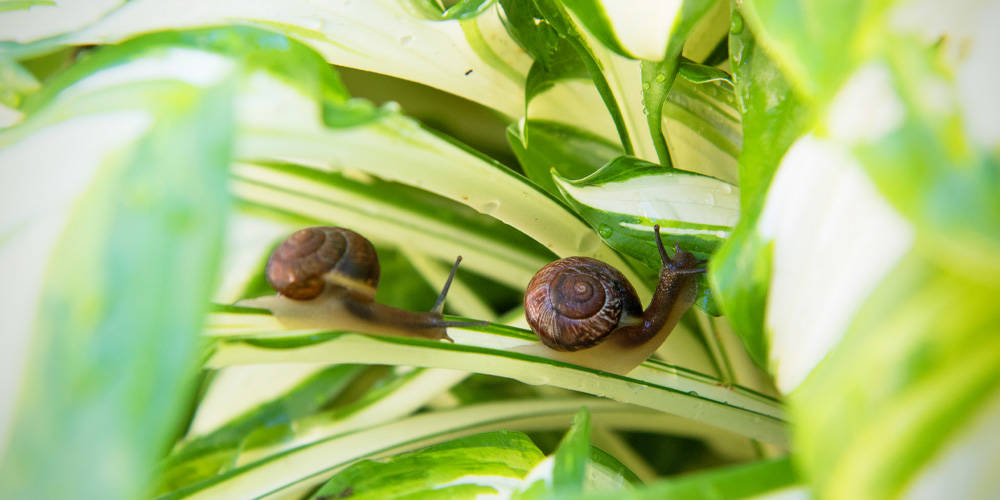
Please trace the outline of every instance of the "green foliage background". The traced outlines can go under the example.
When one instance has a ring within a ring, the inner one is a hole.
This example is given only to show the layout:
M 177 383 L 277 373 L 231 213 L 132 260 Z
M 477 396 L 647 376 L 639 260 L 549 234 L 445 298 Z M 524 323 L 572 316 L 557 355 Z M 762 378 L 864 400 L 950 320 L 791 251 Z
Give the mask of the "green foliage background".
M 770 496 L 805 498 L 997 497 L 1000 484 L 990 468 L 1000 460 L 1000 331 L 1000 146 L 996 27 L 1000 10 L 991 3 L 724 1 L 473 0 L 271 1 L 110 0 L 69 4 L 41 1 L 0 1 L 0 257 L 3 351 L 0 355 L 0 495 L 4 498 L 337 498 L 582 498 L 736 498 Z M 647 303 L 659 268 L 653 225 L 671 242 L 709 261 L 696 301 L 661 348 L 624 353 L 605 346 L 567 356 L 540 347 L 523 319 L 522 290 L 536 270 L 558 257 L 586 254 L 621 269 Z M 292 328 L 281 315 L 240 300 L 272 294 L 261 275 L 268 253 L 286 235 L 308 225 L 340 225 L 372 239 L 383 269 L 377 301 L 417 311 L 429 308 L 456 254 L 465 257 L 448 302 L 449 318 L 488 320 L 489 326 L 449 329 L 453 343 L 325 329 Z

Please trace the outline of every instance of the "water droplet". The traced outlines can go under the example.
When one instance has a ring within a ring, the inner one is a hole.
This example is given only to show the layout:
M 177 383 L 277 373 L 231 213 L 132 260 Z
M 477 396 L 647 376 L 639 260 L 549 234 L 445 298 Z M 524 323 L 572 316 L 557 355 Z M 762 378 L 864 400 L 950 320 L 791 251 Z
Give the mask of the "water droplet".
M 656 74 L 655 81 L 658 82 L 663 82 L 666 80 L 666 76 L 663 74 L 658 74 L 657 76 Z
M 500 207 L 500 201 L 494 200 L 486 203 L 482 205 L 479 209 L 480 212 L 487 215 L 491 215 Z
M 649 90 L 651 86 L 649 82 L 643 82 L 642 86 L 643 90 Z
M 688 393 L 687 394 L 691 396 L 697 397 L 700 395 L 696 392 L 698 391 L 688 391 Z
M 407 35 L 401 36 L 399 39 L 399 43 L 403 46 L 409 46 L 413 41 L 414 36 L 408 34 Z
M 731 20 L 730 31 L 731 34 L 739 34 L 743 31 L 744 27 L 744 21 L 742 17 L 739 12 L 734 12 Z
M 728 184 L 722 184 L 722 190 L 727 194 L 732 192 L 733 190 L 732 186 Z
M 613 228 L 606 224 L 600 224 L 598 233 L 605 239 L 610 237 L 613 233 Z

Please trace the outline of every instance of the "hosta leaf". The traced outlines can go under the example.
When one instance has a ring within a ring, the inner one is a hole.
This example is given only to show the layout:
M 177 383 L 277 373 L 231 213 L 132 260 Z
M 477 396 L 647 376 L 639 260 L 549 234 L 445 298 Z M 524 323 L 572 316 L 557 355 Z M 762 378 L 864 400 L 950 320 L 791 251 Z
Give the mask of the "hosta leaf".
M 23 45 L 8 44 L 0 49 L 20 57 L 54 50 L 63 46 L 118 42 L 141 34 L 170 29 L 182 29 L 234 24 L 258 26 L 294 37 L 316 50 L 332 63 L 395 76 L 439 88 L 496 109 L 510 116 L 520 116 L 524 101 L 522 84 L 532 61 L 507 34 L 500 20 L 499 4 L 488 2 L 461 2 L 444 14 L 432 2 L 383 0 L 349 3 L 318 3 L 307 0 L 236 3 L 224 1 L 180 1 L 165 5 L 155 0 L 140 0 L 124 3 L 115 1 L 89 2 L 86 10 L 70 4 L 26 11 L 0 12 L 3 39 L 34 43 Z
M 610 39 L 606 6 L 585 2 L 562 3 L 554 0 L 536 3 L 542 16 L 570 46 L 576 50 L 605 103 L 619 133 L 619 138 L 626 153 L 651 161 L 658 159 L 663 165 L 670 165 L 669 155 L 662 134 L 661 109 L 676 71 L 676 63 L 688 32 L 693 25 L 710 8 L 711 2 L 688 2 L 681 8 L 676 4 L 661 4 L 663 15 L 672 18 L 671 22 L 659 24 L 655 32 L 664 35 L 656 57 L 651 58 L 651 62 L 640 62 L 616 53 L 615 48 L 622 49 Z M 649 21 L 656 22 L 644 9 L 620 9 L 608 3 L 615 11 L 618 24 L 615 29 L 637 33 L 647 33 L 633 24 Z M 581 21 L 582 16 L 590 20 L 590 24 Z
M 433 0 L 409 0 L 411 4 L 425 12 L 430 18 L 445 20 L 474 18 L 490 7 L 496 0 L 460 0 L 454 3 L 446 9 L 442 9 L 441 5 Z
M 554 453 L 544 461 L 536 465 L 525 480 L 521 490 L 511 497 L 518 500 L 546 498 L 554 492 L 565 492 L 570 495 L 578 494 L 582 491 L 590 453 L 590 413 L 585 407 L 580 409 L 574 417 L 573 424 L 564 436 Z
M 19 44 L 24 44 L 47 38 L 57 38 L 61 35 L 79 29 L 99 20 L 125 2 L 121 0 L 97 0 L 78 5 L 61 5 L 54 1 L 29 1 L 6 1 L 0 4 L 0 33 L 3 33 L 0 49 L 20 50 Z
M 586 408 L 582 408 L 574 417 L 572 426 L 567 432 L 553 456 L 552 475 L 552 486 L 557 490 L 571 493 L 581 491 L 583 485 L 584 475 L 589 458 L 590 444 L 590 414 Z
M 288 161 L 314 169 L 314 176 L 323 177 L 335 170 L 354 169 L 437 193 L 503 221 L 561 255 L 587 255 L 602 259 L 631 274 L 625 263 L 582 222 L 536 186 L 493 161 L 433 133 L 390 108 L 377 110 L 365 102 L 348 99 L 334 72 L 312 51 L 282 36 L 251 28 L 225 28 L 149 35 L 120 46 L 107 48 L 69 71 L 32 100 L 34 107 L 44 106 L 52 95 L 82 85 L 107 85 L 122 79 L 140 79 L 176 73 L 193 80 L 208 77 L 197 72 L 179 72 L 176 63 L 180 55 L 211 60 L 228 67 L 238 61 L 242 76 L 238 92 L 239 129 L 236 155 L 257 165 Z M 325 192 L 309 193 L 317 187 L 296 179 L 307 175 L 286 173 L 272 167 L 261 183 L 238 183 L 235 190 L 239 197 L 258 205 L 268 206 L 301 216 L 313 210 L 321 214 L 319 220 L 334 221 L 347 215 Z M 398 240 L 403 224 L 367 217 L 374 240 Z M 304 185 L 305 193 L 292 193 L 272 185 L 279 176 L 298 186 Z M 441 228 L 431 231 L 413 231 L 413 237 L 441 240 Z M 439 257 L 450 260 L 457 252 L 453 249 L 434 249 Z M 531 272 L 523 270 L 512 279 L 527 280 Z M 648 293 L 646 286 L 635 279 L 641 296 Z M 112 64 L 106 71 L 89 78 L 89 74 Z M 450 238 L 455 245 L 461 242 L 457 232 Z M 537 259 L 521 269 L 536 268 Z M 312 195 L 306 204 L 302 194 Z M 422 248 L 434 250 L 429 243 Z
M 820 119 L 811 133 L 796 141 L 784 156 L 769 188 L 752 237 L 738 229 L 732 244 L 741 238 L 760 249 L 724 263 L 734 283 L 740 261 L 743 273 L 760 276 L 766 285 L 745 286 L 745 302 L 724 295 L 724 306 L 758 308 L 766 292 L 763 344 L 769 344 L 770 367 L 781 390 L 795 395 L 804 469 L 823 497 L 927 495 L 940 496 L 950 467 L 988 455 L 968 434 L 956 445 L 948 439 L 965 423 L 991 419 L 989 406 L 995 397 L 997 346 L 980 337 L 995 329 L 996 315 L 974 297 L 994 296 L 998 270 L 996 234 L 1000 234 L 996 197 L 988 192 L 998 174 L 993 146 L 970 139 L 976 121 L 963 116 L 959 92 L 963 84 L 945 65 L 939 51 L 890 34 L 883 4 L 857 4 L 832 23 L 801 22 L 827 12 L 807 1 L 786 12 L 766 2 L 753 2 L 747 20 L 803 94 L 819 103 Z M 963 474 L 963 491 L 996 491 L 995 478 L 971 471 Z M 836 46 L 841 51 L 828 66 L 811 58 Z M 756 197 L 760 191 L 748 176 L 746 194 Z M 736 59 L 746 55 L 745 44 L 733 51 Z M 827 413 L 832 404 L 850 411 Z M 724 266 L 713 270 L 713 278 L 722 277 Z
M 712 6 L 691 29 L 686 38 L 682 53 L 682 59 L 712 66 L 718 65 L 727 59 L 728 53 L 727 49 L 730 20 L 730 3 L 723 1 L 716 1 Z
M 436 397 L 464 379 L 468 374 L 459 371 L 439 369 L 397 369 L 388 375 L 379 377 L 380 367 L 372 367 L 365 371 L 353 385 L 332 404 L 315 413 L 295 419 L 281 436 L 262 435 L 266 440 L 248 441 L 238 450 L 228 450 L 230 459 L 221 472 L 302 446 L 334 436 L 378 426 L 412 414 Z M 183 472 L 191 466 L 191 460 L 174 460 L 169 471 Z M 260 369 L 261 365 L 226 368 Z M 343 399 L 347 393 L 354 393 L 352 398 Z M 196 457 L 193 463 L 198 464 L 201 457 Z M 289 369 L 286 365 L 276 368 Z M 199 480 L 207 478 L 202 475 Z
M 237 196 L 256 207 L 256 211 L 246 214 L 256 220 L 278 223 L 285 228 L 278 238 L 269 239 L 271 233 L 261 233 L 256 258 L 262 261 L 273 245 L 295 230 L 306 225 L 337 225 L 360 230 L 380 249 L 389 249 L 403 245 L 406 251 L 421 252 L 442 260 L 451 261 L 458 255 L 464 256 L 463 267 L 489 276 L 513 287 L 520 287 L 551 258 L 550 254 L 525 235 L 494 219 L 459 204 L 401 184 L 382 180 L 355 169 L 341 172 L 286 164 L 238 163 L 233 166 L 231 185 Z M 261 273 L 261 266 L 244 266 L 233 269 L 233 273 L 241 273 L 244 282 Z M 297 215 L 298 221 L 286 219 L 289 214 Z M 425 295 L 432 300 L 436 289 Z M 442 281 L 433 283 L 434 290 L 441 285 Z M 242 297 L 229 296 L 227 300 L 235 300 Z
M 949 473 L 928 467 L 937 457 L 951 455 L 963 428 L 979 433 L 979 442 L 964 436 L 965 445 L 951 461 L 964 461 L 972 468 L 978 458 L 987 457 L 992 430 L 970 425 L 982 416 L 995 420 L 995 404 L 1000 373 L 1000 344 L 996 335 L 1000 317 L 995 306 L 996 284 L 984 284 L 956 275 L 927 257 L 911 254 L 886 278 L 858 314 L 842 342 L 792 395 L 799 428 L 796 436 L 804 452 L 798 457 L 820 494 L 832 498 L 862 494 L 883 497 L 898 496 L 908 491 L 916 495 L 941 495 L 940 484 Z M 988 495 L 998 489 L 994 473 L 967 475 L 968 483 L 949 486 Z M 929 476 L 922 490 L 916 481 L 924 475 Z M 832 406 L 829 401 L 851 402 Z
M 162 466 L 168 470 L 165 474 L 161 473 L 160 490 L 170 491 L 207 478 L 223 471 L 231 465 L 244 447 L 248 448 L 287 438 L 293 431 L 291 427 L 293 421 L 316 411 L 343 390 L 359 374 L 361 367 L 354 365 L 338 365 L 316 371 L 277 398 L 269 400 L 214 429 L 188 438 L 175 447 Z M 207 414 L 211 403 L 202 402 L 199 406 L 198 418 L 205 421 L 213 417 Z M 237 387 L 245 399 L 247 386 Z M 215 468 L 209 467 L 209 463 L 217 464 Z M 195 467 L 204 463 L 206 467 Z
M 630 157 L 619 157 L 589 176 L 573 180 L 556 176 L 557 185 L 580 213 L 614 247 L 644 262 L 651 268 L 659 269 L 660 261 L 653 235 L 653 224 L 659 224 L 665 241 L 675 241 L 701 258 L 707 257 L 728 235 L 728 230 L 736 224 L 739 216 L 738 208 L 739 190 L 732 185 L 711 177 L 663 167 Z
M 695 25 L 710 9 L 714 3 L 722 0 L 685 0 L 675 16 L 664 56 L 659 60 L 641 62 L 642 96 L 642 111 L 646 118 L 647 123 L 660 163 L 665 166 L 673 166 L 664 136 L 662 117 L 662 108 L 676 76 L 681 53 L 688 35 Z M 648 19 L 640 13 L 638 19 Z M 663 2 L 655 2 L 661 5 L 670 5 Z
M 996 157 L 971 140 L 953 94 L 957 86 L 934 53 L 913 45 L 886 43 L 883 54 L 861 65 L 832 98 L 825 124 L 831 141 L 849 149 L 883 196 L 909 229 L 903 249 L 897 230 L 881 228 L 879 245 L 859 248 L 867 257 L 853 260 L 852 269 L 882 258 L 881 269 L 860 276 L 890 272 L 877 286 L 866 278 L 859 281 L 875 290 L 848 325 L 840 325 L 842 340 L 795 393 L 801 397 L 802 422 L 808 421 L 800 440 L 810 453 L 803 463 L 820 493 L 832 497 L 861 492 L 878 496 L 942 494 L 941 484 L 949 474 L 931 464 L 976 460 L 989 454 L 966 433 L 964 446 L 952 444 L 959 429 L 989 415 L 1000 375 L 995 368 L 1000 347 L 991 340 L 1000 318 L 981 298 L 995 295 L 1000 263 L 996 257 L 998 224 L 995 191 L 985 185 L 998 176 Z M 833 398 L 866 409 L 819 434 L 812 424 L 821 425 L 817 407 Z M 971 471 L 963 474 L 965 491 L 995 492 L 999 486 L 992 474 Z M 858 370 L 885 375 L 861 384 L 856 378 Z M 867 114 L 861 111 L 876 101 L 878 113 Z M 892 445 L 867 446 L 886 438 Z M 862 448 L 854 438 L 868 438 Z M 869 472 L 873 467 L 883 469 L 878 475 Z
M 636 59 L 655 61 L 663 60 L 674 37 L 679 37 L 681 45 L 690 27 L 684 25 L 698 19 L 701 14 L 693 16 L 689 13 L 705 8 L 700 4 L 713 5 L 715 2 L 670 1 L 670 2 L 647 1 L 630 4 L 627 8 L 618 2 L 598 0 L 566 0 L 562 2 L 571 10 L 575 18 L 605 46 L 620 55 Z
M 742 134 L 740 116 L 732 86 L 723 81 L 712 80 L 700 82 L 694 82 L 684 77 L 675 81 L 662 108 L 662 121 L 668 141 L 673 166 L 679 169 L 703 174 L 718 178 L 735 185 L 739 182 L 737 158 L 742 148 Z
M 857 309 L 913 244 L 913 229 L 880 195 L 857 163 L 838 146 L 809 135 L 795 143 L 785 156 L 773 181 L 757 229 L 758 237 L 771 242 L 773 257 L 764 326 L 771 348 L 769 366 L 779 388 L 786 393 L 794 389 L 839 341 Z
M 940 65 L 937 54 L 899 43 L 888 50 L 885 59 L 872 61 L 861 67 L 835 96 L 828 121 L 833 137 L 853 145 L 856 156 L 888 201 L 915 226 L 921 244 L 943 265 L 986 283 L 995 283 L 1000 277 L 1000 200 L 997 196 L 997 181 L 1000 177 L 1000 150 L 994 145 L 976 143 L 971 120 L 965 119 L 957 98 L 962 82 Z M 883 102 L 881 112 L 866 119 L 856 107 L 875 100 Z
M 543 458 L 542 453 L 524 433 L 497 431 L 457 439 L 380 461 L 365 460 L 352 465 L 331 478 L 312 498 L 342 497 L 361 498 L 398 498 L 403 496 L 420 494 L 424 498 L 471 498 L 477 495 L 509 492 L 532 467 Z
M 619 157 L 589 176 L 581 179 L 569 180 L 556 175 L 556 182 L 563 195 L 608 244 L 641 262 L 651 274 L 658 272 L 661 264 L 655 240 L 654 225 L 660 224 L 663 241 L 677 243 L 700 258 L 707 258 L 726 238 L 739 217 L 738 204 L 739 190 L 732 185 L 711 177 L 662 167 L 630 157 Z M 713 312 L 707 280 L 701 278 L 697 305 Z
M 193 84 L 166 78 L 152 85 L 126 84 L 108 90 L 96 85 L 57 95 L 54 105 L 0 135 L 4 185 L 15 190 L 3 210 L 3 252 L 19 270 L 9 270 L 16 284 L 33 273 L 38 285 L 3 294 L 18 300 L 4 303 L 5 331 L 15 347 L 30 340 L 33 348 L 23 377 L 16 371 L 3 380 L 24 383 L 2 463 L 3 496 L 13 498 L 51 497 L 132 498 L 145 494 L 155 461 L 177 428 L 197 358 L 197 335 L 213 285 L 227 205 L 224 174 L 232 151 L 233 87 L 224 73 L 211 75 Z M 50 481 L 53 468 L 58 468 L 65 481 Z M 15 371 L 24 365 L 10 363 Z
M 15 109 L 20 106 L 25 96 L 35 92 L 40 88 L 40 84 L 33 74 L 9 57 L 0 57 L 0 103 L 7 108 Z M 11 123 L 0 123 L 0 126 L 6 126 Z
M 55 5 L 55 0 L 5 0 L 0 3 L 0 11 L 24 9 L 38 5 Z
M 688 81 L 695 83 L 707 83 L 717 81 L 725 82 L 730 85 L 734 85 L 732 75 L 716 67 L 696 63 L 686 60 L 681 60 L 678 69 L 678 75 Z
M 757 234 L 755 229 L 768 187 L 786 150 L 810 123 L 809 111 L 800 102 L 778 69 L 756 42 L 738 10 L 733 13 L 730 49 L 742 119 L 744 138 L 739 158 L 740 174 L 740 220 L 728 240 L 711 260 L 708 275 L 720 306 L 752 357 L 761 366 L 766 366 L 769 346 L 764 330 L 767 293 L 771 278 L 772 249 L 768 241 Z
M 277 326 L 271 315 L 232 311 L 227 318 L 219 318 L 211 332 L 221 338 L 208 366 L 217 367 L 260 363 L 313 362 L 333 363 L 346 362 L 423 366 L 463 370 L 512 378 L 533 384 L 543 383 L 652 407 L 683 416 L 697 411 L 698 420 L 736 432 L 752 432 L 755 437 L 769 442 L 782 443 L 781 412 L 774 399 L 742 386 L 722 387 L 719 378 L 649 359 L 624 376 L 544 357 L 520 352 L 523 348 L 539 345 L 530 332 L 495 325 L 479 330 L 450 328 L 448 334 L 455 340 L 454 344 L 403 337 L 386 337 L 330 332 L 325 333 L 285 331 Z M 632 390 L 636 385 L 646 387 L 641 395 Z M 678 339 L 670 337 L 667 344 Z
M 737 499 L 742 498 L 769 498 L 771 494 L 776 498 L 784 498 L 786 494 L 793 498 L 798 498 L 797 493 L 801 493 L 803 498 L 808 498 L 808 493 L 795 489 L 799 480 L 788 458 L 780 458 L 713 470 L 655 482 L 630 492 L 619 492 L 587 495 L 579 497 L 587 500 L 612 499 L 654 499 L 667 498 L 679 500 L 713 498 Z
M 459 437 L 495 429 L 500 424 L 507 430 L 563 428 L 572 414 L 585 404 L 589 407 L 594 419 L 622 428 L 649 427 L 654 413 L 634 410 L 618 403 L 582 398 L 491 403 L 417 415 L 369 429 L 347 433 L 319 440 L 249 464 L 212 479 L 160 498 L 243 498 L 270 495 L 306 494 L 343 468 L 360 459 L 390 455 Z M 443 471 L 447 476 L 450 467 Z
M 527 121 L 509 126 L 507 130 L 507 137 L 525 173 L 529 178 L 555 196 L 562 196 L 553 177 L 553 169 L 558 176 L 569 179 L 578 179 L 588 176 L 613 159 L 621 155 L 622 151 L 619 146 L 574 127 L 554 122 L 527 120 Z
M 828 97 L 877 46 L 878 38 L 884 36 L 882 31 L 870 27 L 883 25 L 889 6 L 894 2 L 883 0 L 853 0 L 845 4 L 836 5 L 820 1 L 755 0 L 742 3 L 741 11 L 746 22 L 750 24 L 759 41 L 769 52 L 796 88 L 806 95 Z

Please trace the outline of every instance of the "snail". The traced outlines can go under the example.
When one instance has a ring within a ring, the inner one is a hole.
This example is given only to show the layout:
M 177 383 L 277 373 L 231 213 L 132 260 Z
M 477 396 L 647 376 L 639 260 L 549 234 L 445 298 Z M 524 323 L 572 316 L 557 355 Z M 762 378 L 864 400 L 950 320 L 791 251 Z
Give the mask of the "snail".
M 442 314 L 445 298 L 461 261 L 460 255 L 456 260 L 436 303 L 429 312 L 414 312 L 379 303 L 374 300 L 380 276 L 380 268 L 374 245 L 360 234 L 345 228 L 318 226 L 299 230 L 278 245 L 269 257 L 265 270 L 267 280 L 278 293 L 277 297 L 263 297 L 240 302 L 243 306 L 270 308 L 278 320 L 291 328 L 318 328 L 341 329 L 371 333 L 451 340 L 446 333 L 446 327 L 482 325 L 486 322 L 461 322 L 444 320 Z
M 595 346 L 614 335 L 622 344 L 630 346 L 641 344 L 653 338 L 678 315 L 673 312 L 679 304 L 684 310 L 691 305 L 696 287 L 695 274 L 704 272 L 704 262 L 675 244 L 675 254 L 673 260 L 668 256 L 661 239 L 659 225 L 654 226 L 656 241 L 662 263 L 657 286 L 649 306 L 643 310 L 635 289 L 618 270 L 599 260 L 587 257 L 568 257 L 551 263 L 539 270 L 529 283 L 524 300 L 524 308 L 529 325 L 545 346 L 560 351 L 575 351 Z

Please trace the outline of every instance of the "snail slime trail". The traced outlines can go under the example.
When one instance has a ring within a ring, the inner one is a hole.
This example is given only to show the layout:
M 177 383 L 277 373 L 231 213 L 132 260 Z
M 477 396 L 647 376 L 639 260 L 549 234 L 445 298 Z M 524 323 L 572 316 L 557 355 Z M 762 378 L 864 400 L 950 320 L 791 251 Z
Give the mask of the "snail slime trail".
M 445 332 L 448 327 L 483 325 L 487 322 L 456 322 L 444 320 L 442 316 L 444 300 L 461 258 L 457 259 L 449 277 L 433 309 L 428 312 L 410 311 L 378 303 L 374 299 L 381 272 L 374 246 L 360 234 L 345 228 L 319 226 L 298 230 L 275 248 L 268 260 L 265 270 L 267 280 L 279 295 L 240 301 L 241 306 L 269 309 L 280 323 L 291 329 L 319 329 L 342 330 L 383 335 L 405 336 L 437 340 L 442 339 L 451 340 Z

